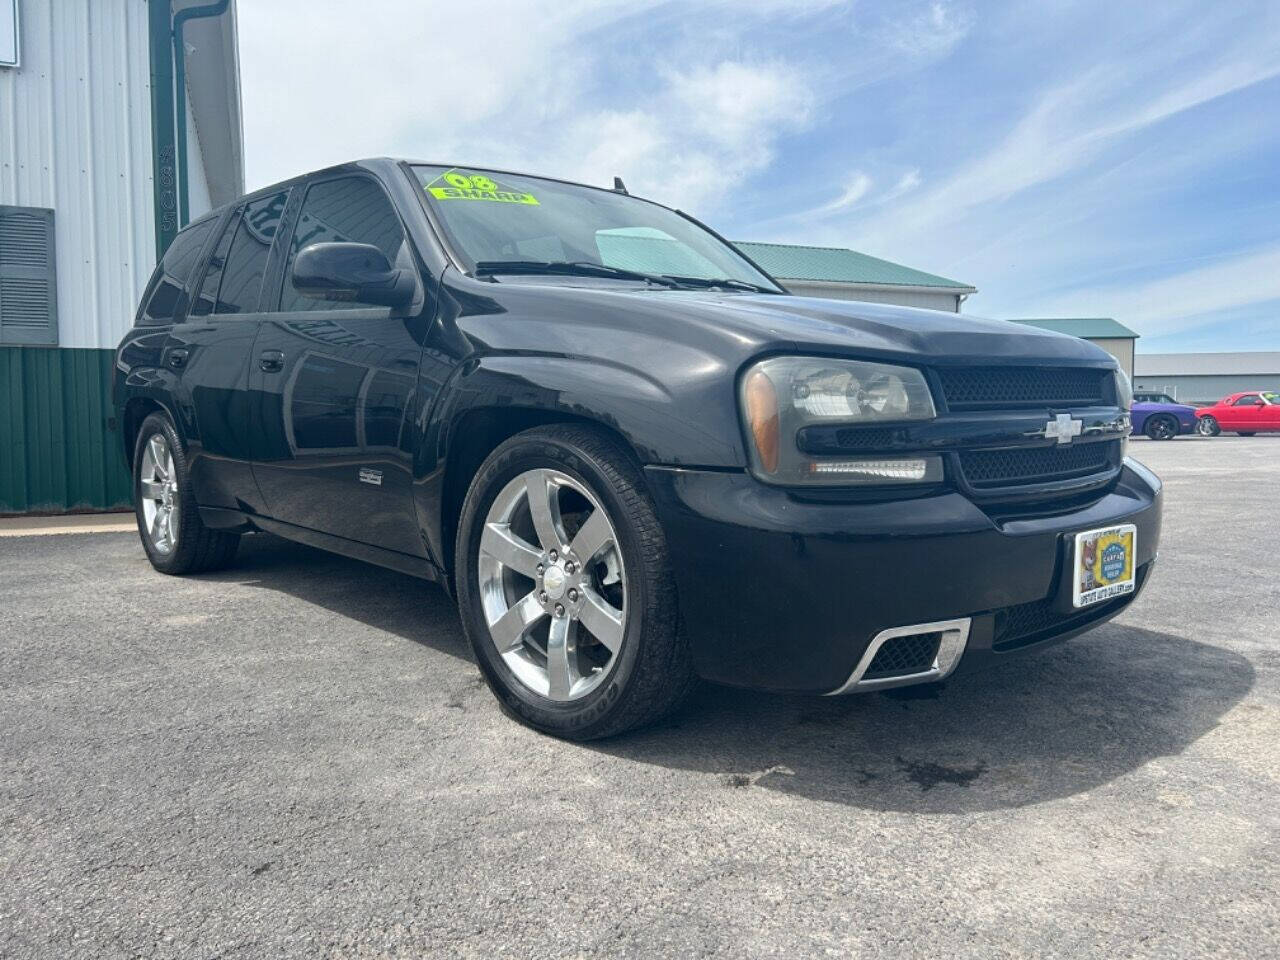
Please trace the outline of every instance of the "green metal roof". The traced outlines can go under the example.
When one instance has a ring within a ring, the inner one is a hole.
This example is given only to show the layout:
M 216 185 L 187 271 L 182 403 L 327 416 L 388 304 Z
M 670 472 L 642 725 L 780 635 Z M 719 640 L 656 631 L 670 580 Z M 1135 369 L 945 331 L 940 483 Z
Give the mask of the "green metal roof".
M 1083 338 L 1095 339 L 1110 338 L 1138 338 L 1139 334 L 1111 318 L 1011 318 L 1011 322 L 1019 323 Z
M 948 288 L 960 292 L 976 292 L 976 287 L 847 249 L 770 243 L 734 241 L 735 245 L 773 276 L 781 280 Z

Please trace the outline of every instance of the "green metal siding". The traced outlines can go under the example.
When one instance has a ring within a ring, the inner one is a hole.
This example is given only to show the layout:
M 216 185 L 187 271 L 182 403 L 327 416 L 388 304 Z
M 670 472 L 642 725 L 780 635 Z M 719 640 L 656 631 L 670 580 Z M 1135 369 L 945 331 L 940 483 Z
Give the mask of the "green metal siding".
M 0 513 L 97 509 L 128 506 L 131 500 L 130 482 L 118 435 L 107 427 L 113 413 L 110 396 L 113 350 L 0 347 Z

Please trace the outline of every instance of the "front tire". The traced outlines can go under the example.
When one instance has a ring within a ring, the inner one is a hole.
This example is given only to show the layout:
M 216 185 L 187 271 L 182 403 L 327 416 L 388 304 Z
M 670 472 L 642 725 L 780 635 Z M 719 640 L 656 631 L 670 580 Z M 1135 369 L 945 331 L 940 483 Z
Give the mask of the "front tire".
M 240 534 L 208 529 L 201 520 L 192 490 L 184 448 L 169 416 L 156 412 L 145 418 L 136 440 L 133 462 L 135 508 L 140 536 L 149 560 L 157 571 L 173 575 L 210 571 L 227 566 L 236 554 Z
M 602 738 L 650 723 L 678 706 L 695 684 L 687 643 L 680 630 L 677 601 L 664 535 L 639 470 L 624 449 L 606 433 L 581 425 L 555 425 L 524 431 L 500 445 L 478 469 L 463 506 L 455 555 L 455 578 L 463 625 L 487 683 L 507 713 L 539 731 L 576 741 Z
M 1215 437 L 1220 435 L 1221 429 L 1219 424 L 1215 417 L 1211 415 L 1207 415 L 1200 418 L 1197 423 L 1197 431 L 1200 435 L 1208 437 Z
M 1160 441 L 1173 439 L 1178 434 L 1178 425 L 1176 420 L 1171 417 L 1163 415 L 1159 415 L 1148 418 L 1143 430 L 1150 439 Z

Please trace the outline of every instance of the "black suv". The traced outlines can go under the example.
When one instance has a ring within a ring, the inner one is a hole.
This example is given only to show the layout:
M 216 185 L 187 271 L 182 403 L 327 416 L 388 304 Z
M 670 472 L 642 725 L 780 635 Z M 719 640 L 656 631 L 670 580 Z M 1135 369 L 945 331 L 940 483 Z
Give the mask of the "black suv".
M 940 312 L 793 297 L 733 246 L 683 213 L 612 190 L 511 173 L 378 159 L 339 166 L 264 189 L 183 229 L 162 259 L 117 355 L 114 391 L 145 550 L 158 571 L 180 575 L 229 564 L 241 533 L 262 530 L 440 582 L 455 594 L 478 664 L 498 699 L 521 720 L 552 734 L 583 739 L 615 733 L 661 716 L 701 678 L 755 688 L 832 694 L 935 680 L 1089 628 L 1123 610 L 1148 578 L 1158 550 L 1161 493 L 1158 478 L 1125 455 L 1130 386 L 1109 355 L 1083 341 L 1045 331 Z

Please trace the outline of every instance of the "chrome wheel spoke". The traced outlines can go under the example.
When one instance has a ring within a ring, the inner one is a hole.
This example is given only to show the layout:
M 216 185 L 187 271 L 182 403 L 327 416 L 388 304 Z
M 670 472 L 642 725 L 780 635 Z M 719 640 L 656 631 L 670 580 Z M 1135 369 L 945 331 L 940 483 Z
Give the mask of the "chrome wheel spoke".
M 166 509 L 165 516 L 165 536 L 167 543 L 171 546 L 176 543 L 177 535 L 177 510 L 175 506 L 171 506 Z
M 158 434 L 150 438 L 149 445 L 154 472 L 157 479 L 168 481 L 170 475 L 168 468 L 168 455 L 167 446 L 163 438 Z
M 553 699 L 561 700 L 568 699 L 574 685 L 580 677 L 576 667 L 576 625 L 567 615 L 552 618 L 547 645 L 547 669 L 549 686 L 548 695 Z
M 512 532 L 509 524 L 492 522 L 487 522 L 482 534 L 480 549 L 500 563 L 517 571 L 530 579 L 536 579 L 538 572 L 537 568 L 541 555 L 539 550 Z
M 611 518 L 589 488 L 574 477 L 552 468 L 535 468 L 514 476 L 495 496 L 485 516 L 473 569 L 478 582 L 480 603 L 492 646 L 517 683 L 531 692 L 560 702 L 584 698 L 607 681 L 626 634 L 626 575 Z
M 588 564 L 607 543 L 613 542 L 613 530 L 603 509 L 595 509 L 576 534 L 570 546 L 570 550 L 582 564 Z
M 623 613 L 612 606 L 595 591 L 584 587 L 583 592 L 583 604 L 578 615 L 584 627 L 612 653 L 617 653 L 621 646 L 623 637 Z
M 158 501 L 162 499 L 164 486 L 163 481 L 142 479 L 140 483 L 141 496 L 146 499 Z
M 526 475 L 526 494 L 530 515 L 541 546 L 546 551 L 563 549 L 563 543 L 558 496 L 558 485 L 545 470 L 536 470 Z
M 504 654 L 516 650 L 523 644 L 525 636 L 529 628 L 546 614 L 539 603 L 536 593 L 531 592 L 511 607 L 495 622 L 490 625 L 490 631 L 499 652 Z

